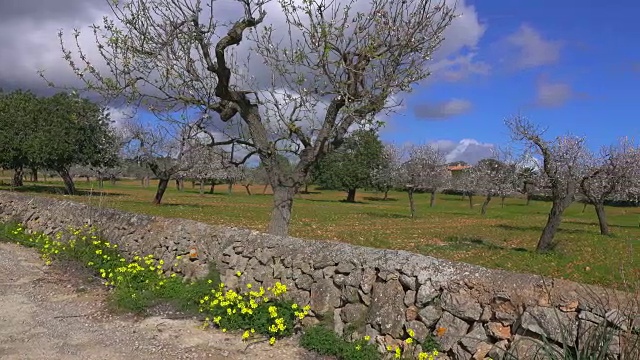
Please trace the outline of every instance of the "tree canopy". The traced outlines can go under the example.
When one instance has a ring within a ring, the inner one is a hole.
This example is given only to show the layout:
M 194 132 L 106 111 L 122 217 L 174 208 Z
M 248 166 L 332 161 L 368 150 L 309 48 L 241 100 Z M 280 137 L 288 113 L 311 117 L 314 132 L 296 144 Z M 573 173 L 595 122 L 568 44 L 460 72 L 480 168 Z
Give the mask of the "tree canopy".
M 75 193 L 75 187 L 69 171 L 72 166 L 114 166 L 118 160 L 118 140 L 110 125 L 109 114 L 100 106 L 75 94 L 59 93 L 49 97 L 38 97 L 28 92 L 16 91 L 12 93 L 0 95 L 0 126 L 3 130 L 0 134 L 0 166 L 13 169 L 21 176 L 22 169 L 28 167 L 54 170 L 62 177 L 67 192 L 71 194 Z
M 373 175 L 375 170 L 379 168 L 383 163 L 384 147 L 376 132 L 372 130 L 358 130 L 345 139 L 344 143 L 338 148 L 330 152 L 320 163 L 317 169 L 316 183 L 321 186 L 329 189 L 344 190 L 348 192 L 347 201 L 351 202 L 355 201 L 355 196 L 357 188 L 370 187 L 373 183 Z

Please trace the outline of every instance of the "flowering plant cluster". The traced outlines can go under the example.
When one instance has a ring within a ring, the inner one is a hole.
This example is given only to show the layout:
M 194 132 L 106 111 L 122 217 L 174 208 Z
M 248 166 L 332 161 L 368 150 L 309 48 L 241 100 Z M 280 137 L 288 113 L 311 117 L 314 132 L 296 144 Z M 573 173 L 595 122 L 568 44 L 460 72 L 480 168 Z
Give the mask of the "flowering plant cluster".
M 245 292 L 238 292 L 233 289 L 225 289 L 225 284 L 209 279 L 185 284 L 175 273 L 168 275 L 163 270 L 164 260 L 155 260 L 153 255 L 135 256 L 129 261 L 119 254 L 118 245 L 100 239 L 94 228 L 87 226 L 80 228 L 68 228 L 66 232 L 59 232 L 52 236 L 41 233 L 32 233 L 19 224 L 5 227 L 5 236 L 14 242 L 25 246 L 37 248 L 46 265 L 50 265 L 54 259 L 75 260 L 92 270 L 100 278 L 104 285 L 113 290 L 112 295 L 119 307 L 135 311 L 143 311 L 151 304 L 159 300 L 174 300 L 177 296 L 197 305 L 198 310 L 207 316 L 204 327 L 212 325 L 220 327 L 224 333 L 228 330 L 244 330 L 242 337 L 245 341 L 255 333 L 267 336 L 271 345 L 278 339 L 292 334 L 295 323 L 309 314 L 310 306 L 303 307 L 283 298 L 287 291 L 287 286 L 277 281 L 273 287 L 262 287 L 252 290 L 253 284 L 247 284 Z M 177 256 L 175 267 L 181 257 Z M 236 275 L 241 276 L 240 271 Z
M 25 246 L 37 248 L 46 265 L 50 265 L 54 259 L 77 261 L 90 269 L 101 278 L 104 285 L 114 290 L 113 296 L 119 305 L 129 310 L 138 311 L 144 310 L 153 299 L 165 297 L 167 291 L 173 291 L 180 283 L 175 274 L 166 277 L 163 270 L 164 261 L 154 259 L 153 255 L 135 256 L 129 261 L 119 254 L 118 245 L 100 239 L 96 233 L 95 229 L 86 225 L 80 228 L 69 227 L 66 232 L 57 232 L 52 236 L 42 233 L 36 233 L 26 230 L 24 226 L 19 224 L 9 227 L 5 233 L 15 242 Z
M 246 291 L 238 292 L 232 289 L 225 289 L 225 283 L 220 283 L 217 289 L 212 289 L 211 293 L 200 299 L 200 312 L 207 314 L 203 327 L 214 325 L 221 328 L 223 332 L 230 330 L 243 330 L 242 340 L 246 340 L 256 333 L 268 336 L 270 344 L 274 344 L 277 338 L 285 337 L 292 334 L 295 322 L 303 319 L 309 312 L 310 306 L 301 307 L 297 304 L 283 298 L 287 291 L 287 286 L 277 281 L 273 287 L 265 288 L 261 286 L 257 290 L 252 290 L 253 284 L 246 284 Z

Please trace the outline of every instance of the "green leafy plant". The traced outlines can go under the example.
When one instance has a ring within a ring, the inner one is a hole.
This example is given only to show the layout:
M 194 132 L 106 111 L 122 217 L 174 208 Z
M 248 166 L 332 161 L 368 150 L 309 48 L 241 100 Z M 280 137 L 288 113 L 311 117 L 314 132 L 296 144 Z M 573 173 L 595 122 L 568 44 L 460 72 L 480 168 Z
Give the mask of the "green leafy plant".
M 316 325 L 305 330 L 300 340 L 301 346 L 307 349 L 322 355 L 336 356 L 340 360 L 377 360 L 382 358 L 381 354 L 376 349 L 376 347 L 368 343 L 368 338 L 364 338 L 351 343 L 338 336 L 335 332 L 320 325 Z

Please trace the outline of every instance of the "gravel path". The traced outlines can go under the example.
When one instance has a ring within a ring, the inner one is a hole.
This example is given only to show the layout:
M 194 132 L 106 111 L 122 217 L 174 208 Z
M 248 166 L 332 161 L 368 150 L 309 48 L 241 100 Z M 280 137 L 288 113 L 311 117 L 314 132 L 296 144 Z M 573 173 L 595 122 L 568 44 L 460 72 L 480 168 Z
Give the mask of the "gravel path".
M 87 280 L 87 275 L 57 266 L 45 267 L 35 251 L 14 244 L 0 243 L 0 359 L 6 360 L 45 359 L 80 359 L 84 360 L 99 359 L 253 359 L 318 359 L 320 358 L 296 346 L 296 338 L 281 340 L 272 347 L 264 342 L 257 342 L 250 345 L 241 341 L 239 336 L 212 330 L 198 330 L 199 323 L 193 319 L 169 319 L 159 316 L 143 318 L 130 315 L 115 315 L 107 310 L 105 289 Z

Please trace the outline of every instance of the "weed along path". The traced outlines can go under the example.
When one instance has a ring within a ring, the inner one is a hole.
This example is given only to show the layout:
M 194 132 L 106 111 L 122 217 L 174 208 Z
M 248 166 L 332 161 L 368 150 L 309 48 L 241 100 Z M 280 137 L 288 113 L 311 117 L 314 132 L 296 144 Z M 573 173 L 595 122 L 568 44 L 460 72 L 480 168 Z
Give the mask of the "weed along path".
M 215 330 L 202 330 L 197 327 L 201 324 L 195 319 L 173 319 L 168 316 L 153 316 L 145 318 L 129 315 L 117 315 L 110 312 L 106 300 L 106 291 L 98 283 L 87 280 L 87 275 L 79 270 L 67 269 L 56 263 L 45 267 L 36 250 L 9 243 L 0 243 L 0 359 L 6 360 L 77 359 L 89 360 L 146 359 L 284 359 L 325 359 L 299 348 L 295 338 L 282 339 L 271 347 L 267 342 L 243 343 L 239 334 L 230 334 Z

